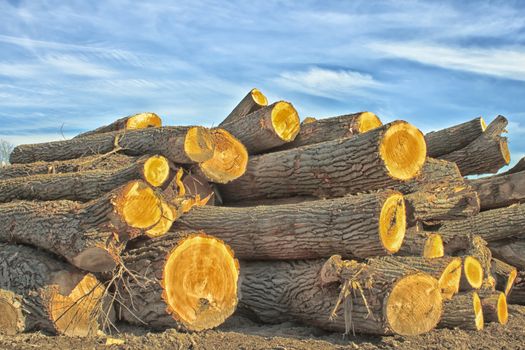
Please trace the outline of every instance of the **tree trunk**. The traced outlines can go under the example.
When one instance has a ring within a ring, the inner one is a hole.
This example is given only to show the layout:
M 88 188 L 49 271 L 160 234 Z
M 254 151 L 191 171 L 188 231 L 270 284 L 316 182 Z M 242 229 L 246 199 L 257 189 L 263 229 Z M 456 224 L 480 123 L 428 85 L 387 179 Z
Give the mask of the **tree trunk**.
M 244 200 L 262 198 L 278 198 L 296 196 L 336 197 L 393 186 L 413 178 L 422 168 L 426 155 L 424 140 L 423 136 L 419 130 L 406 122 L 397 121 L 354 137 L 305 146 L 294 149 L 251 157 L 245 174 L 230 184 L 220 187 L 221 194 L 226 203 Z
M 342 138 L 346 138 L 369 131 L 382 125 L 381 121 L 374 113 L 368 112 L 362 112 L 351 114 L 317 120 L 311 122 L 309 121 L 301 123 L 299 132 L 294 140 L 276 148 L 275 151 L 301 147 L 301 146 L 336 140 Z
M 113 271 L 119 260 L 119 254 L 127 240 L 150 230 L 159 222 L 164 214 L 160 199 L 150 187 L 140 182 L 132 182 L 98 199 L 83 204 L 66 200 L 44 202 L 18 201 L 0 205 L 0 241 L 22 243 L 38 247 L 64 257 L 72 264 L 82 269 L 93 272 Z
M 513 286 L 517 276 L 517 269 L 501 260 L 493 258 L 491 262 L 491 269 L 494 276 L 496 280 L 496 289 L 500 291 L 504 292 L 505 296 L 509 294 Z
M 99 197 L 133 180 L 140 179 L 153 186 L 160 186 L 168 179 L 170 172 L 170 162 L 162 156 L 146 156 L 133 163 L 121 168 L 105 170 L 99 170 L 71 173 L 35 175 L 19 178 L 0 180 L 0 202 L 8 202 L 16 199 L 23 200 L 56 200 L 65 199 L 79 201 L 88 201 Z
M 464 148 L 458 150 L 438 158 L 455 162 L 463 176 L 490 173 L 496 173 L 502 167 L 510 163 L 510 154 L 508 149 L 507 138 L 500 135 L 505 129 L 508 122 L 506 118 L 502 116 L 498 116 L 494 121 L 490 123 L 485 131 L 475 140 Z
M 470 292 L 466 293 L 462 293 L 457 295 L 452 299 L 444 303 L 443 312 L 441 319 L 438 326 L 440 328 L 459 328 L 469 330 L 479 330 L 483 329 L 484 321 L 481 300 L 476 292 Z
M 507 298 L 507 302 L 511 304 L 516 304 L 525 305 L 525 271 L 519 271 L 516 280 L 515 284 L 513 288 L 509 294 Z
M 142 129 L 152 127 L 162 127 L 162 120 L 157 114 L 148 112 L 144 112 L 121 118 L 108 125 L 103 126 L 96 129 L 79 134 L 75 138 L 83 137 L 100 133 L 113 132 L 113 131 L 126 130 Z
M 120 280 L 118 288 L 121 299 L 120 318 L 131 324 L 144 325 L 156 329 L 175 328 L 196 331 L 213 328 L 223 323 L 235 310 L 237 303 L 237 286 L 239 266 L 230 248 L 221 241 L 209 236 L 187 232 L 177 232 L 153 239 L 135 243 L 123 256 L 123 262 L 127 271 Z
M 233 248 L 237 256 L 242 259 L 294 259 L 328 257 L 336 253 L 346 256 L 366 258 L 371 256 L 391 254 L 397 252 L 403 241 L 405 230 L 405 211 L 403 197 L 399 192 L 385 191 L 376 193 L 351 196 L 327 200 L 320 200 L 294 204 L 240 208 L 224 207 L 206 207 L 196 208 L 178 220 L 173 226 L 173 230 L 183 229 L 202 230 L 223 240 Z
M 257 154 L 262 152 L 279 146 L 294 140 L 300 128 L 300 122 L 298 114 L 291 103 L 280 101 L 259 109 L 241 118 L 239 118 L 227 123 L 221 123 L 221 127 L 236 137 L 243 143 L 250 154 Z
M 15 164 L 0 168 L 0 180 L 36 175 L 49 174 L 55 174 L 110 169 L 121 168 L 137 161 L 139 157 L 128 156 L 118 153 L 113 153 L 105 155 L 99 155 L 77 158 L 78 159 L 60 161 L 46 162 L 39 162 L 23 164 Z
M 13 334 L 20 332 L 41 330 L 47 332 L 72 336 L 95 336 L 100 327 L 100 323 L 110 311 L 104 307 L 105 288 L 93 275 L 82 272 L 54 259 L 42 252 L 25 246 L 0 244 L 0 302 L 0 333 Z
M 478 192 L 480 201 L 481 209 L 485 210 L 503 207 L 516 203 L 522 203 L 525 199 L 525 172 L 519 172 L 501 176 L 497 175 L 473 180 L 468 180 L 469 185 Z
M 116 131 L 67 140 L 36 144 L 22 145 L 15 147 L 10 157 L 10 163 L 30 163 L 40 161 L 52 161 L 72 159 L 86 156 L 103 154 L 117 150 L 121 150 L 130 155 L 157 154 L 162 155 L 175 163 L 188 164 L 205 161 L 211 158 L 214 152 L 214 144 L 208 129 L 201 127 L 160 127 L 135 130 Z
M 263 93 L 258 90 L 259 89 L 254 88 L 246 95 L 232 111 L 224 120 L 219 126 L 244 118 L 245 116 L 262 108 L 268 104 L 267 99 Z
M 505 325 L 508 321 L 508 314 L 507 299 L 505 294 L 501 292 L 493 292 L 489 294 L 481 297 L 481 302 L 483 311 L 484 321 L 487 323 L 492 322 L 496 322 Z
M 430 132 L 425 135 L 425 139 L 427 144 L 427 152 L 429 157 L 437 157 L 445 155 L 457 150 L 464 148 L 480 136 L 486 128 L 486 124 L 481 116 L 470 121 L 437 131 Z
M 495 257 L 508 263 L 511 265 L 516 267 L 521 270 L 525 270 L 525 241 L 522 237 L 521 239 L 515 239 L 490 242 L 489 246 Z
M 427 332 L 434 328 L 440 316 L 442 300 L 437 280 L 426 274 L 419 272 L 414 273 L 414 268 L 407 271 L 396 265 L 392 266 L 377 259 L 367 265 L 353 261 L 342 261 L 336 256 L 325 262 L 318 260 L 252 262 L 243 262 L 241 268 L 241 295 L 240 306 L 254 313 L 260 320 L 270 323 L 277 323 L 297 320 L 323 329 L 347 333 L 354 331 L 359 333 L 416 335 Z M 353 285 L 356 289 L 351 290 Z

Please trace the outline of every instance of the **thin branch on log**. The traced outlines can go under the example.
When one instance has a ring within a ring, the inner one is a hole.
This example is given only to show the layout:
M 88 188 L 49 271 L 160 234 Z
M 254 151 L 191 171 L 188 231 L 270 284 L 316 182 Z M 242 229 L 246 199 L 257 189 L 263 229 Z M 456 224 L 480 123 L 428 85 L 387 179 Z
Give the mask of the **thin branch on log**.
M 430 132 L 425 135 L 425 139 L 427 144 L 427 152 L 429 157 L 438 157 L 448 154 L 465 147 L 475 140 L 483 133 L 486 128 L 486 124 L 482 117 L 479 117 L 472 120 L 444 129 Z
M 221 123 L 219 126 L 244 118 L 247 115 L 268 105 L 267 97 L 258 89 L 254 88 L 245 96 L 226 118 Z

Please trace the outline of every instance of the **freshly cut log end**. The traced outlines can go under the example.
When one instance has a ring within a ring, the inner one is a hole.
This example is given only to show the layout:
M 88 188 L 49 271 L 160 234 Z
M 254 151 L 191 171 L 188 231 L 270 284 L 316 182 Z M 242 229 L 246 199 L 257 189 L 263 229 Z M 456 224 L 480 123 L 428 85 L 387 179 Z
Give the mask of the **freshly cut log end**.
M 65 296 L 61 294 L 58 288 L 54 288 L 49 291 L 49 298 L 48 309 L 49 314 L 58 334 L 64 334 L 70 336 L 84 336 L 95 335 L 100 327 L 98 323 L 98 317 L 92 316 L 102 311 L 99 307 L 105 294 L 105 287 L 92 274 L 86 274 L 70 293 Z
M 423 257 L 428 258 L 439 258 L 444 256 L 444 246 L 443 241 L 441 235 L 433 233 L 435 234 L 429 234 L 425 242 L 423 250 Z
M 178 214 L 169 204 L 162 200 L 161 205 L 162 212 L 161 217 L 158 223 L 150 229 L 145 232 L 147 236 L 152 238 L 161 236 L 167 233 L 171 227 L 174 221 L 178 218 Z
M 426 156 L 426 145 L 424 136 L 419 129 L 406 122 L 398 122 L 390 127 L 384 135 L 380 145 L 380 155 L 390 175 L 394 178 L 400 180 L 408 180 L 413 178 L 419 173 L 425 162 Z
M 132 181 L 126 185 L 114 200 L 114 205 L 118 214 L 119 214 L 130 227 L 141 229 L 148 229 L 160 222 L 162 215 L 162 204 L 160 199 L 152 189 L 144 183 L 140 181 Z
M 255 88 L 253 89 L 252 89 L 250 93 L 253 100 L 256 104 L 262 107 L 268 105 L 268 101 L 265 95 L 259 90 Z
M 497 319 L 500 324 L 507 324 L 508 320 L 508 308 L 506 295 L 503 293 L 499 293 L 499 295 L 497 303 Z
M 379 234 L 383 247 L 390 253 L 396 253 L 400 248 L 403 242 L 406 229 L 406 217 L 405 202 L 402 194 L 398 193 L 394 193 L 387 198 L 384 203 L 380 215 Z
M 417 273 L 403 278 L 396 282 L 386 301 L 386 316 L 389 324 L 393 331 L 399 334 L 407 336 L 415 335 L 425 333 L 433 329 L 439 321 L 441 314 L 442 296 L 436 279 L 424 273 Z
M 211 158 L 199 164 L 199 167 L 202 172 L 210 181 L 223 184 L 227 183 L 243 175 L 246 170 L 248 159 L 248 153 L 243 144 L 227 131 L 223 129 L 214 129 L 211 132 L 215 147 L 213 155 Z
M 512 289 L 513 286 L 516 280 L 517 274 L 517 269 L 515 269 L 510 272 L 505 288 L 505 292 L 504 290 L 505 295 L 508 295 Z
M 484 320 L 482 304 L 478 294 L 474 291 L 472 294 L 473 303 L 473 307 L 475 316 L 475 326 L 477 330 L 479 330 L 483 329 L 484 325 Z
M 307 117 L 302 121 L 301 125 L 309 124 L 314 122 L 318 120 L 317 119 L 313 117 Z
M 151 127 L 162 127 L 162 120 L 157 114 L 149 112 L 145 112 L 143 113 L 135 114 L 127 119 L 125 128 L 128 130 L 137 129 L 141 129 Z
M 364 112 L 360 114 L 360 115 L 357 119 L 357 128 L 359 133 L 363 133 L 381 126 L 382 124 L 381 120 L 374 113 L 370 112 Z
M 230 248 L 221 241 L 213 237 L 200 234 L 188 238 L 179 243 L 168 256 L 164 267 L 162 284 L 164 289 L 163 298 L 168 306 L 167 311 L 178 321 L 190 330 L 198 331 L 215 327 L 223 323 L 235 310 L 237 303 L 237 285 L 239 270 L 239 265 Z
M 293 141 L 300 129 L 300 120 L 297 112 L 293 106 L 287 102 L 281 101 L 276 103 L 271 112 L 271 119 L 273 128 L 275 131 L 277 136 L 286 142 Z
M 184 150 L 189 159 L 195 162 L 203 162 L 213 157 L 214 153 L 215 145 L 214 139 L 211 134 L 210 130 L 202 127 L 193 127 L 188 130 L 184 139 Z
M 510 163 L 511 157 L 510 151 L 509 151 L 507 138 L 501 138 L 500 143 L 500 147 L 502 156 L 505 163 L 504 165 L 508 165 Z
M 452 299 L 453 296 L 459 292 L 462 272 L 462 262 L 461 258 L 455 258 L 449 263 L 443 271 L 438 281 L 441 292 L 444 299 L 448 300 Z
M 463 274 L 462 279 L 466 282 L 463 282 L 461 288 L 464 289 L 472 288 L 474 289 L 478 289 L 482 286 L 483 280 L 483 268 L 479 260 L 471 256 L 466 256 L 463 263 Z
M 147 181 L 151 185 L 155 187 L 161 186 L 165 183 L 169 176 L 170 172 L 170 164 L 168 160 L 162 156 L 159 155 L 148 158 L 144 164 L 143 172 L 145 181 Z

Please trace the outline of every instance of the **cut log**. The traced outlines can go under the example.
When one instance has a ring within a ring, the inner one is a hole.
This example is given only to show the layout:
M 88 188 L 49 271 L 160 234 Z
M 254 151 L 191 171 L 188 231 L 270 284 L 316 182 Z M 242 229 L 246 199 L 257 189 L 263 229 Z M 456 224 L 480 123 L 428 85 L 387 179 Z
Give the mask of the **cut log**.
M 485 210 L 503 207 L 516 203 L 522 203 L 525 199 L 525 172 L 518 172 L 502 176 L 498 175 L 472 180 L 467 180 L 469 185 L 477 192 L 479 196 L 481 209 Z
M 294 204 L 240 208 L 226 207 L 205 207 L 195 208 L 176 222 L 172 230 L 187 229 L 204 231 L 223 240 L 233 248 L 237 256 L 242 259 L 294 259 L 328 257 L 336 253 L 343 255 L 361 258 L 391 254 L 397 252 L 402 244 L 406 226 L 403 196 L 399 192 L 389 191 L 325 200 L 320 200 Z
M 443 312 L 441 319 L 438 326 L 440 328 L 459 328 L 469 330 L 479 330 L 483 329 L 484 323 L 483 311 L 481 301 L 477 293 L 475 292 L 470 292 L 466 293 L 462 293 L 457 295 L 452 299 L 444 303 Z
M 173 328 L 196 331 L 213 328 L 223 323 L 235 310 L 237 303 L 237 286 L 239 267 L 231 249 L 221 241 L 209 236 L 184 232 L 177 232 L 150 240 L 138 242 L 122 257 L 127 271 L 119 282 L 119 294 L 123 297 L 120 301 L 120 318 L 132 324 L 148 326 L 155 329 Z
M 458 150 L 438 158 L 455 162 L 463 176 L 490 173 L 496 173 L 502 167 L 510 163 L 510 153 L 508 149 L 507 138 L 501 137 L 501 133 L 504 132 L 508 122 L 506 118 L 502 116 L 498 116 L 494 121 L 490 123 L 484 132 L 475 140 L 464 148 Z
M 436 233 L 431 233 L 424 231 L 422 227 L 418 224 L 407 229 L 403 243 L 403 244 L 397 254 L 404 256 L 422 256 L 426 258 L 438 258 L 444 256 L 444 248 L 443 241 L 440 235 Z
M 22 243 L 38 247 L 62 256 L 74 265 L 82 269 L 93 272 L 112 271 L 119 260 L 119 254 L 127 240 L 153 230 L 159 235 L 157 224 L 169 214 L 161 200 L 150 187 L 143 183 L 134 181 L 100 198 L 84 204 L 65 200 L 45 202 L 18 201 L 0 205 L 0 241 Z M 169 226 L 164 228 L 164 233 L 168 230 Z
M 461 276 L 460 287 L 460 291 L 469 291 L 473 289 L 479 289 L 482 287 L 484 279 L 484 270 L 482 265 L 478 259 L 474 257 L 470 256 L 465 256 L 463 260 L 463 270 Z
M 248 153 L 244 145 L 232 135 L 228 132 L 222 129 L 212 129 L 211 136 L 215 146 L 213 156 L 209 159 L 198 164 L 197 168 L 204 178 L 208 179 L 211 182 L 225 184 L 242 176 L 246 170 L 248 162 Z
M 219 126 L 244 118 L 247 115 L 268 105 L 267 97 L 258 89 L 254 88 L 246 95 L 232 111 L 224 120 Z
M 474 258 L 481 264 L 483 271 L 483 280 L 482 284 L 479 288 L 483 290 L 494 291 L 496 285 L 496 281 L 491 272 L 492 268 L 492 254 L 490 250 L 487 245 L 487 242 L 479 236 L 475 235 L 471 238 L 470 247 L 466 250 L 465 254 Z
M 241 266 L 241 298 L 239 306 L 253 313 L 261 320 L 268 323 L 278 323 L 288 321 L 300 321 L 323 329 L 347 333 L 354 331 L 359 333 L 416 335 L 430 331 L 438 322 L 441 312 L 442 299 L 437 280 L 429 275 L 411 269 L 407 271 L 396 265 L 392 266 L 377 259 L 367 265 L 353 261 L 341 261 L 340 257 L 334 257 L 325 262 L 317 260 L 250 262 L 243 262 Z M 344 309 L 338 307 L 344 304 Z
M 162 127 L 136 130 L 128 130 L 105 133 L 67 140 L 36 144 L 22 145 L 15 147 L 10 157 L 10 163 L 30 163 L 40 161 L 52 161 L 72 159 L 86 156 L 103 154 L 120 150 L 129 155 L 160 154 L 164 156 L 175 163 L 188 164 L 206 161 L 213 156 L 215 146 L 209 130 L 202 127 Z
M 521 270 L 525 270 L 525 239 L 521 238 L 522 239 L 514 239 L 491 242 L 490 241 L 489 246 L 495 257 L 510 264 L 511 265 L 516 267 Z
M 382 125 L 381 121 L 374 113 L 368 112 L 360 112 L 351 114 L 311 121 L 312 120 L 306 120 L 301 123 L 300 130 L 294 140 L 274 149 L 275 150 L 281 150 L 295 148 L 306 145 L 314 144 L 322 142 L 335 140 L 343 138 L 347 138 L 357 134 L 361 134 L 378 127 Z
M 88 201 L 99 197 L 116 188 L 133 180 L 141 179 L 153 186 L 160 186 L 168 179 L 170 172 L 170 162 L 162 156 L 144 156 L 137 161 L 122 168 L 106 170 L 99 170 L 71 173 L 35 175 L 19 178 L 0 180 L 0 202 L 8 202 L 16 199 L 23 200 L 54 200 L 65 199 L 77 201 Z
M 300 120 L 297 112 L 290 102 L 280 101 L 259 109 L 241 118 L 236 119 L 227 123 L 222 123 L 221 127 L 236 137 L 243 143 L 250 154 L 257 154 L 270 149 L 277 147 L 294 140 L 300 128 Z
M 525 157 L 522 157 L 513 167 L 506 171 L 496 175 L 494 176 L 503 176 L 512 174 L 520 172 L 525 171 Z
M 519 271 L 516 280 L 515 284 L 513 288 L 509 294 L 507 298 L 507 302 L 511 304 L 516 304 L 525 305 L 525 271 Z
M 298 148 L 251 157 L 245 174 L 235 181 L 219 188 L 225 203 L 260 198 L 279 198 L 297 195 L 301 196 L 334 197 L 388 187 L 410 180 L 419 173 L 425 161 L 426 151 L 423 134 L 416 128 L 405 122 L 397 121 L 353 137 L 306 146 Z
M 495 285 L 497 290 L 504 292 L 505 296 L 509 294 L 514 284 L 515 280 L 517 276 L 517 270 L 515 267 L 508 264 L 498 259 L 494 258 L 491 261 L 491 269 L 492 273 L 496 280 L 496 284 Z
M 177 203 L 177 200 L 182 197 L 203 199 L 208 198 L 207 205 L 215 205 L 216 200 L 220 205 L 219 197 L 214 187 L 202 176 L 194 172 L 182 172 L 181 174 L 177 174 L 170 179 L 162 188 L 162 195 L 168 203 Z
M 507 300 L 506 295 L 502 292 L 494 292 L 490 294 L 481 297 L 481 301 L 484 319 L 486 323 L 492 322 L 496 322 L 505 325 L 508 321 L 508 311 Z
M 112 153 L 104 155 L 99 155 L 77 158 L 78 159 L 49 162 L 40 162 L 21 164 L 15 164 L 4 167 L 0 167 L 0 180 L 3 180 L 12 178 L 43 174 L 53 174 L 77 172 L 96 170 L 121 168 L 137 161 L 139 157 L 128 156 L 120 153 Z
M 0 302 L 0 333 L 11 334 L 28 331 L 43 331 L 71 336 L 95 336 L 100 328 L 102 321 L 109 310 L 105 308 L 105 288 L 93 275 L 82 272 L 52 258 L 43 252 L 24 246 L 0 244 Z
M 153 127 L 162 127 L 162 120 L 157 114 L 149 112 L 144 112 L 121 118 L 108 125 L 100 127 L 94 130 L 88 131 L 80 134 L 76 136 L 76 138 L 83 137 L 95 134 L 102 133 L 117 131 L 122 130 L 131 130 L 148 128 Z
M 436 131 L 430 132 L 425 135 L 425 139 L 427 144 L 427 152 L 429 157 L 438 157 L 448 154 L 465 147 L 478 138 L 485 130 L 487 126 L 482 117 L 479 117 L 474 119 L 451 127 Z

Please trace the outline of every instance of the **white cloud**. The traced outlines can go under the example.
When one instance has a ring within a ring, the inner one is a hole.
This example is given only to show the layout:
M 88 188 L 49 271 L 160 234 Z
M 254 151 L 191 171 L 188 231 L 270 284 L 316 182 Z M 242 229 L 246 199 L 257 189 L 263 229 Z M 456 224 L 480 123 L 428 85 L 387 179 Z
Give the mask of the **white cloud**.
M 470 48 L 447 46 L 414 42 L 401 43 L 373 43 L 368 45 L 369 48 L 388 57 L 396 57 L 449 69 L 453 69 L 511 79 L 525 81 L 525 50 L 510 47 L 498 48 Z
M 317 67 L 313 67 L 305 71 L 282 72 L 276 80 L 276 83 L 290 90 L 298 91 L 317 96 L 328 97 L 337 99 L 349 95 L 360 94 L 364 89 L 381 85 L 376 81 L 370 75 L 348 70 L 330 70 Z

